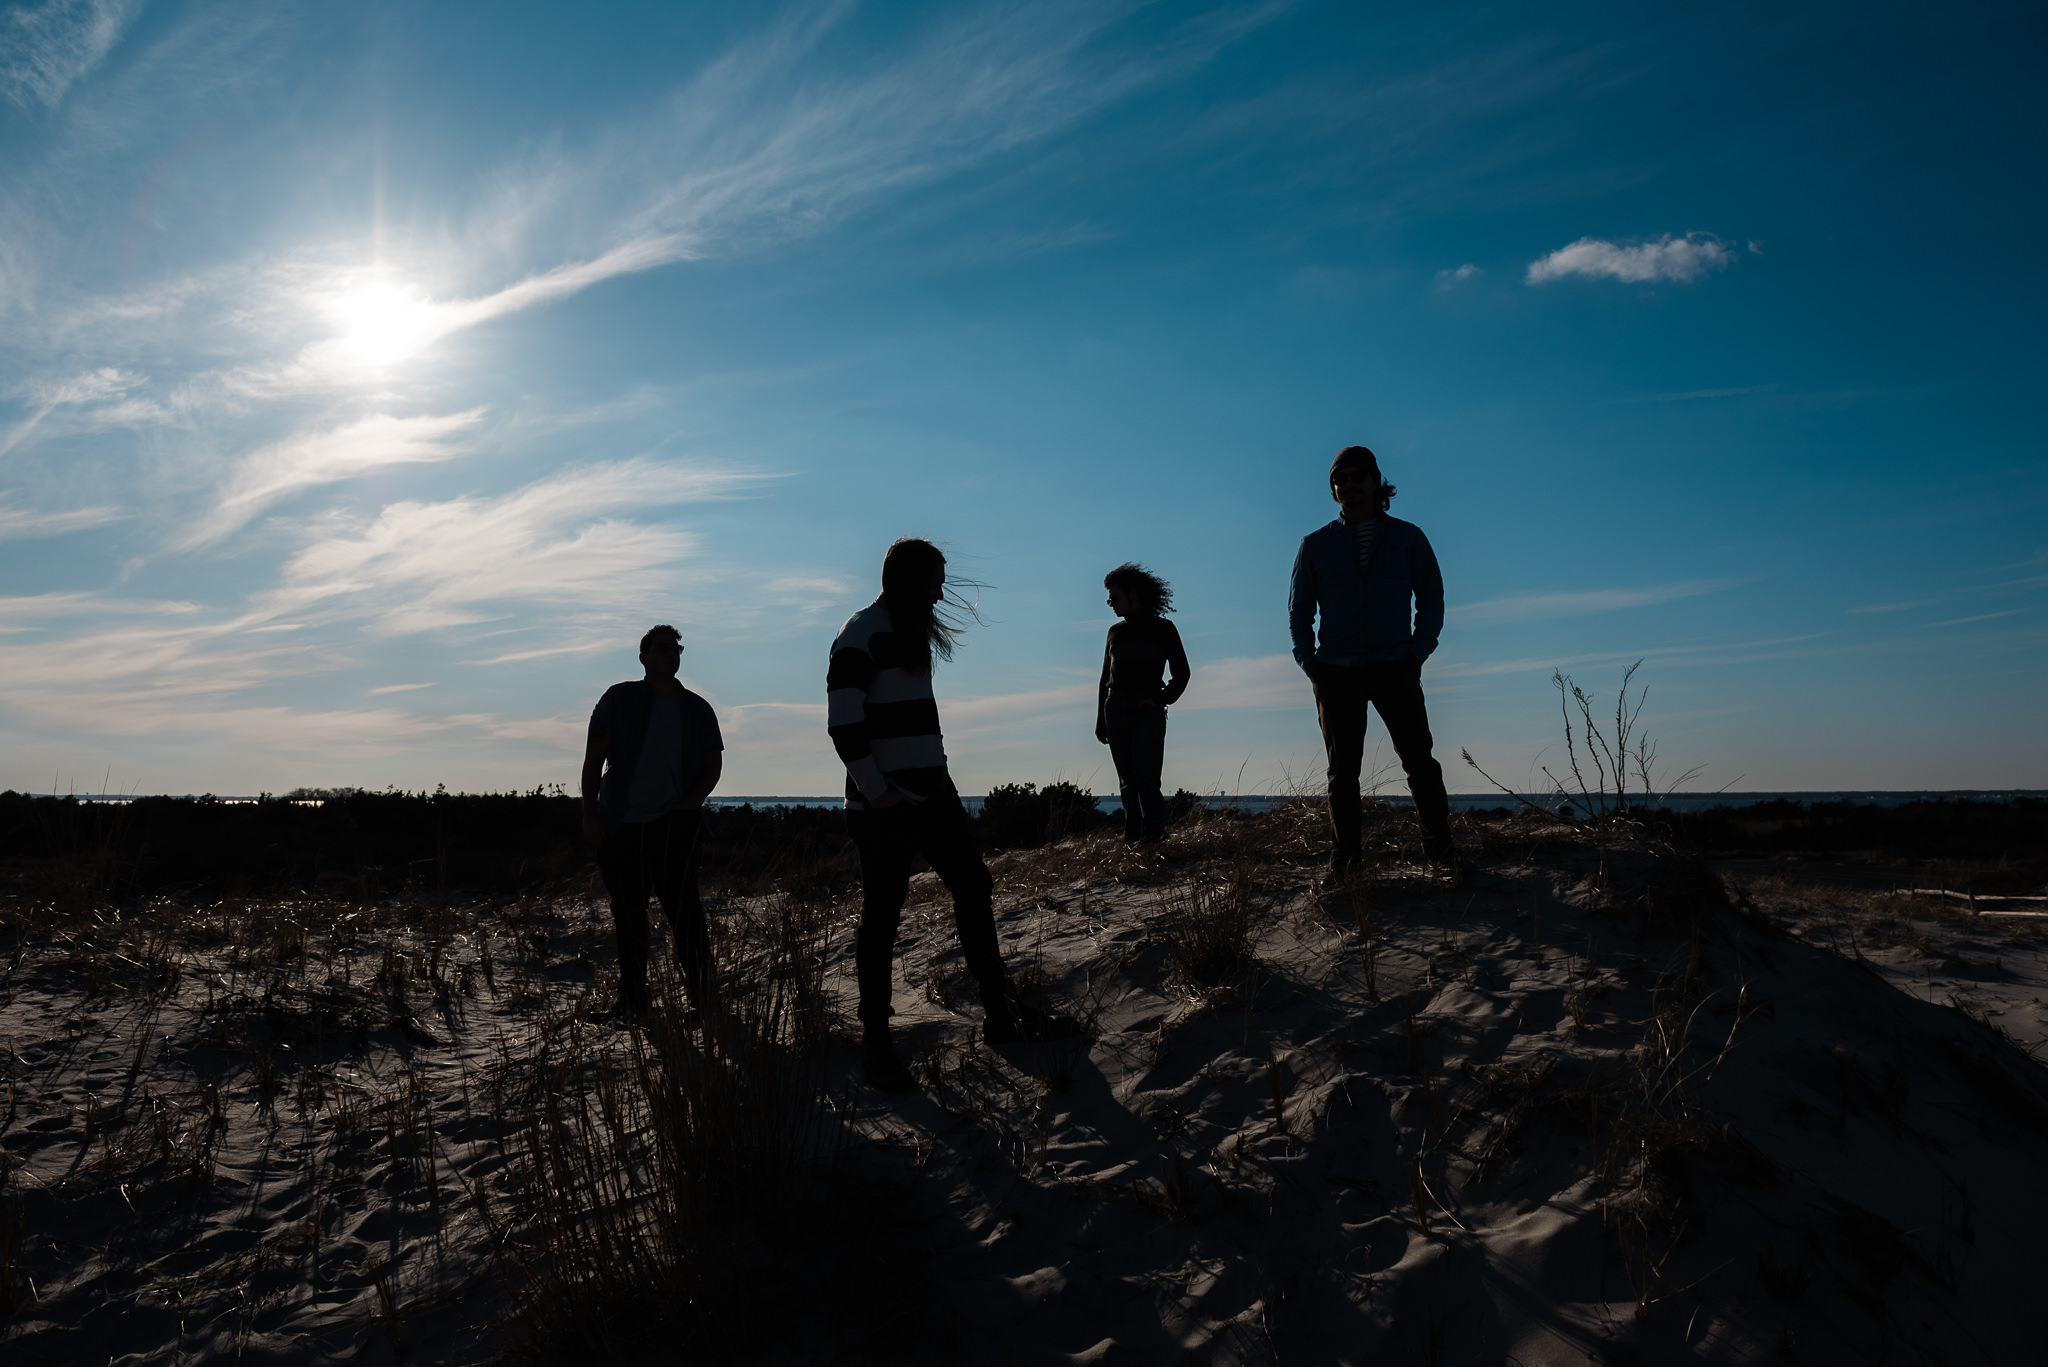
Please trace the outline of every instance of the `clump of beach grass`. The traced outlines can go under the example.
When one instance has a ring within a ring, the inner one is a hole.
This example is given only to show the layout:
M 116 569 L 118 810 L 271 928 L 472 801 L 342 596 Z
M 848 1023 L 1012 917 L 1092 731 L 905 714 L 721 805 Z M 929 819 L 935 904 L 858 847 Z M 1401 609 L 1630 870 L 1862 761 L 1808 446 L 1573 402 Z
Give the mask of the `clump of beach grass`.
M 1200 871 L 1168 893 L 1164 935 L 1173 974 L 1194 993 L 1237 984 L 1249 974 L 1255 962 L 1253 939 L 1255 901 L 1250 867 L 1239 862 L 1220 877 Z
M 514 1142 L 518 1224 L 500 1220 L 500 1252 L 517 1290 L 516 1326 L 522 1350 L 539 1361 L 581 1361 L 593 1354 L 639 1356 L 687 1340 L 713 1360 L 727 1360 L 771 1324 L 787 1324 L 786 1259 L 816 1223 L 837 1133 L 827 1091 L 822 979 L 828 918 L 820 903 L 785 896 L 724 938 L 728 969 L 712 1000 L 691 1008 L 673 977 L 660 977 L 655 1008 L 644 1026 L 621 1038 L 574 1021 L 520 1109 Z

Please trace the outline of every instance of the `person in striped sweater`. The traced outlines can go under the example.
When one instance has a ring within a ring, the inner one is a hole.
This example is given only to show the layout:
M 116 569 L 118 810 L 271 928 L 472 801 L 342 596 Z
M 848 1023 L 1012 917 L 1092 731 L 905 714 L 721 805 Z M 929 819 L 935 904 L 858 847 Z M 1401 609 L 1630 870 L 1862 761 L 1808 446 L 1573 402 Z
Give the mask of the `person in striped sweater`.
M 962 624 L 946 607 L 946 562 L 930 541 L 906 537 L 892 544 L 883 563 L 881 597 L 845 621 L 832 645 L 827 678 L 828 732 L 847 773 L 846 804 L 849 834 L 860 855 L 863 885 L 862 917 L 856 936 L 856 966 L 866 1074 L 878 1090 L 910 1090 L 915 1081 L 896 1053 L 890 1036 L 893 950 L 914 857 L 923 854 L 953 897 L 956 934 L 984 1006 L 984 1039 L 995 1045 L 1072 1035 L 1072 1024 L 1015 999 L 1001 957 L 993 918 L 993 883 L 972 824 L 949 773 L 932 684 L 934 660 L 951 658 Z

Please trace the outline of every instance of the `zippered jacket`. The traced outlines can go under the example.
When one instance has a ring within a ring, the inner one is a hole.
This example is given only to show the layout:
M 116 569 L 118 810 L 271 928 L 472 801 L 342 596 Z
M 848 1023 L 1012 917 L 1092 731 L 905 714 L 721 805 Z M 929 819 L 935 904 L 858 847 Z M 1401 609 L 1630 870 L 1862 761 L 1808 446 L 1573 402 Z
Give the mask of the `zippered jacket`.
M 1289 598 L 1289 622 L 1293 657 L 1305 670 L 1313 663 L 1353 666 L 1411 656 L 1425 660 L 1437 647 L 1444 620 L 1444 590 L 1439 566 L 1425 534 L 1412 523 L 1382 515 L 1370 566 L 1362 573 L 1358 564 L 1353 527 L 1339 518 L 1303 538 L 1293 569 Z

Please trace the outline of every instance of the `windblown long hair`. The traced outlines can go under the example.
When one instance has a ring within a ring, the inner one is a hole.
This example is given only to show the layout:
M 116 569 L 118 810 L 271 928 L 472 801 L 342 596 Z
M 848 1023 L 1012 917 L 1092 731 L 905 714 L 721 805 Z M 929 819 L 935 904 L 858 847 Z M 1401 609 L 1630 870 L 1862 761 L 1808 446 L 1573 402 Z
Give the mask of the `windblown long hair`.
M 948 576 L 941 601 L 932 604 L 928 598 L 932 572 L 946 570 L 946 558 L 931 541 L 907 536 L 894 541 L 886 554 L 882 571 L 882 597 L 894 631 L 906 648 L 905 666 L 918 673 L 930 673 L 934 658 L 950 660 L 968 621 L 979 622 L 976 602 L 964 596 L 961 589 L 981 589 L 981 584 Z
M 1162 615 L 1173 612 L 1173 591 L 1169 583 L 1136 562 L 1125 562 L 1109 572 L 1103 580 L 1106 589 L 1118 589 L 1131 597 L 1143 614 Z

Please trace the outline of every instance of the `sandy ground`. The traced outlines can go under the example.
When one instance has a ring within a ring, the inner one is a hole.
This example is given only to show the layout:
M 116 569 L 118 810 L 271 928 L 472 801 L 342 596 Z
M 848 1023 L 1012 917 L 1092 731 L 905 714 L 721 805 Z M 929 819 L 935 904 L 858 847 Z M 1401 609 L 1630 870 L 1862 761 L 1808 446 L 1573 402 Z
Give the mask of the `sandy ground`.
M 997 861 L 1004 951 L 1022 983 L 1091 1026 L 1082 1046 L 985 1047 L 939 888 L 920 883 L 901 940 L 897 1020 L 922 1086 L 897 1099 L 859 1089 L 851 1020 L 850 905 L 834 912 L 826 980 L 836 1018 L 829 1082 L 848 1169 L 917 1213 L 917 1255 L 902 1266 L 904 1317 L 835 1351 L 841 1361 L 1148 1363 L 2022 1362 L 2039 1359 L 2028 1305 L 2047 1213 L 2048 1082 L 2026 1053 L 2042 1043 L 2040 922 L 1985 922 L 1933 901 L 1730 876 L 1645 848 L 1527 822 L 1473 826 L 1465 878 L 1433 877 L 1388 842 L 1364 884 L 1318 894 L 1316 818 L 1303 810 L 1177 833 L 1160 861 L 1079 845 Z M 22 941 L 0 986 L 0 1045 L 9 1086 L 0 1205 L 0 1337 L 12 1362 L 389 1359 L 467 1363 L 499 1353 L 513 1296 L 490 1230 L 516 1229 L 518 1097 L 577 1084 L 560 1060 L 627 1049 L 631 1033 L 593 1017 L 609 995 L 608 918 L 590 901 L 444 909 L 261 905 L 147 916 Z M 1236 900 L 1249 911 L 1250 962 L 1208 983 L 1186 969 L 1184 928 Z

